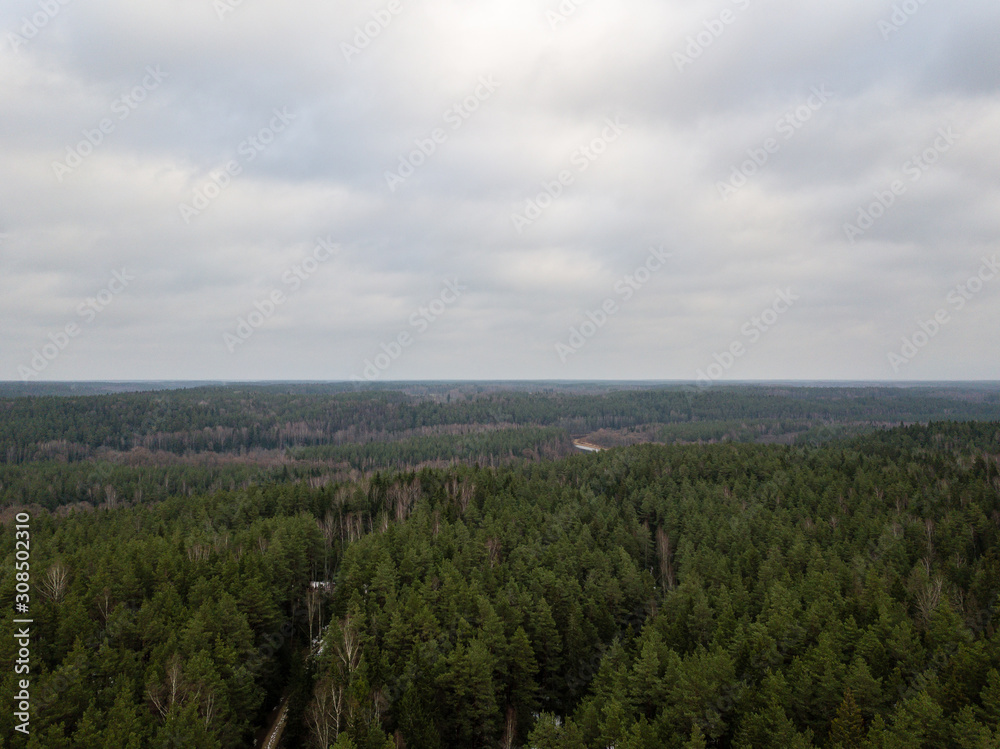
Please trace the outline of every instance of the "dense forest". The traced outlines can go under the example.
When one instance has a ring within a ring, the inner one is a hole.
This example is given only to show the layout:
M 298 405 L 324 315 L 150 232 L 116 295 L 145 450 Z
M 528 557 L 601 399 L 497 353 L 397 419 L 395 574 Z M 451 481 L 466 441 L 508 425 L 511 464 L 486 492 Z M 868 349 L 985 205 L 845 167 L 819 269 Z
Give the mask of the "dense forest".
M 249 747 L 279 724 L 282 746 L 361 749 L 794 747 L 983 749 L 1000 745 L 1000 402 L 995 391 L 734 388 L 696 392 L 639 388 L 602 393 L 475 391 L 327 393 L 277 387 L 14 398 L 3 401 L 1 595 L 15 600 L 15 516 L 31 514 L 32 715 L 30 739 L 15 732 L 11 710 L 0 711 L 0 747 Z M 5 696 L 16 693 L 14 625 L 8 616 L 0 624 L 0 682 Z M 570 438 L 585 435 L 626 445 L 597 453 L 573 453 Z
M 662 425 L 713 423 L 711 428 L 766 423 L 770 434 L 794 434 L 822 424 L 892 425 L 941 419 L 964 420 L 1000 418 L 1000 391 L 965 388 L 873 388 L 673 387 L 588 394 L 560 391 L 548 393 L 454 389 L 418 397 L 400 391 L 372 390 L 327 394 L 308 386 L 205 387 L 182 390 L 77 397 L 35 396 L 0 398 L 0 460 L 15 464 L 54 454 L 73 460 L 88 457 L 100 449 L 123 451 L 139 448 L 182 454 L 192 452 L 234 452 L 375 441 L 408 430 L 434 430 L 456 425 L 554 426 L 576 434 L 605 429 L 629 429 L 651 424 Z M 714 431 L 702 436 L 692 432 L 693 440 L 719 437 Z
M 306 480 L 317 485 L 379 470 L 408 470 L 459 462 L 490 466 L 570 455 L 574 436 L 608 447 L 654 442 L 672 444 L 724 442 L 819 444 L 889 426 L 942 420 L 1000 420 L 1000 390 L 981 386 L 870 387 L 640 387 L 618 388 L 591 384 L 567 385 L 412 384 L 398 391 L 381 386 L 359 390 L 348 385 L 247 385 L 134 392 L 132 388 L 98 395 L 55 395 L 56 384 L 0 386 L 0 392 L 20 392 L 0 399 L 0 507 L 33 505 L 49 509 L 80 503 L 117 505 L 132 501 L 158 501 L 173 495 L 241 488 L 275 481 Z M 81 390 L 100 390 L 99 385 L 80 386 Z M 71 394 L 79 387 L 62 385 Z

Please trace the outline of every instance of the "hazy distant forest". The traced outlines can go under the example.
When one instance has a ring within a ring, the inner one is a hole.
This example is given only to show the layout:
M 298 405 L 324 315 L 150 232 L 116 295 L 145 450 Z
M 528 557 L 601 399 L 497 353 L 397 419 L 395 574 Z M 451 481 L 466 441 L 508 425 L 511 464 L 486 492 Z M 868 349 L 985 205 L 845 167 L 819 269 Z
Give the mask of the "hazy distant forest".
M 3 600 L 16 599 L 14 519 L 31 515 L 31 737 L 14 732 L 15 653 L 13 616 L 0 618 L 0 678 L 7 707 L 0 712 L 0 747 L 219 748 L 259 746 L 370 749 L 691 749 L 705 747 L 989 749 L 1000 744 L 1000 387 L 945 385 L 906 388 L 753 386 L 698 388 L 635 385 L 430 383 L 358 388 L 347 385 L 238 385 L 105 393 L 100 386 L 0 385 L 0 509 Z M 607 449 L 584 454 L 575 439 Z

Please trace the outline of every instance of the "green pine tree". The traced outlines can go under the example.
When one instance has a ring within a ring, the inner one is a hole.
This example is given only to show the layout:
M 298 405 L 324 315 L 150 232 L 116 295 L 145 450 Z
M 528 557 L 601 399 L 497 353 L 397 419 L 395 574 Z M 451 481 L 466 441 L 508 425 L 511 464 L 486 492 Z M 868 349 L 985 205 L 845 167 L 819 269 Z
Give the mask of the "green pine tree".
M 832 723 L 829 736 L 830 744 L 841 749 L 860 749 L 864 736 L 864 725 L 862 715 L 856 703 L 851 688 L 846 688 L 843 700 L 838 708 L 836 716 Z

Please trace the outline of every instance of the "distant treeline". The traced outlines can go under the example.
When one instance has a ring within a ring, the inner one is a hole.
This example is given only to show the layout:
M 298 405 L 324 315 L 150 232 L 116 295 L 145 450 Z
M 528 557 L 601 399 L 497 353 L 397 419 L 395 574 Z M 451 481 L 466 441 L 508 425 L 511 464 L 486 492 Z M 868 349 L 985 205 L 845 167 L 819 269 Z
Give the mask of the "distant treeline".
M 576 434 L 653 424 L 744 423 L 772 420 L 795 422 L 809 429 L 836 424 L 890 425 L 943 419 L 958 420 L 1000 420 L 1000 391 L 983 389 L 901 388 L 820 388 L 728 387 L 615 391 L 599 395 L 487 391 L 478 395 L 456 393 L 456 397 L 421 397 L 388 391 L 328 393 L 298 392 L 294 388 L 233 386 L 81 397 L 28 397 L 0 399 L 0 462 L 19 463 L 58 453 L 69 460 L 84 459 L 99 447 L 122 451 L 138 448 L 176 453 L 268 450 L 370 441 L 373 435 L 449 425 L 506 425 L 554 427 Z

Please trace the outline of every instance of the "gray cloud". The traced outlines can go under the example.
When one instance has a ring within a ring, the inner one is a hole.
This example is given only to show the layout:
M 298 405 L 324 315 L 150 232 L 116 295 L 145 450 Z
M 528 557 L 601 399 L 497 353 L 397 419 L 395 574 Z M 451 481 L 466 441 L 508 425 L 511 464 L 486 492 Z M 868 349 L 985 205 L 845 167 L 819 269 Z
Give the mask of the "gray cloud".
M 243 2 L 220 20 L 211 0 L 46 3 L 14 0 L 0 10 L 0 325 L 0 378 L 89 379 L 344 379 L 356 374 L 403 331 L 415 338 L 380 378 L 691 378 L 734 342 L 750 342 L 740 329 L 788 287 L 801 297 L 723 374 L 727 378 L 967 379 L 1000 377 L 1000 278 L 987 282 L 908 365 L 893 371 L 887 356 L 999 247 L 1000 217 L 1000 50 L 994 42 L 1000 11 L 993 2 L 928 3 L 903 18 L 889 1 L 858 0 L 814 7 L 783 0 L 722 0 L 700 3 L 588 0 L 559 22 L 559 3 L 428 0 L 354 4 Z M 673 256 L 629 297 L 615 287 L 662 244 Z M 905 188 L 852 243 L 844 229 L 898 180 Z M 275 290 L 285 296 L 232 354 L 225 340 Z M 564 362 L 556 351 L 610 298 L 617 308 Z M 448 278 L 468 288 L 423 330 L 412 317 L 440 294 Z M 136 277 L 91 319 L 79 311 L 123 268 Z M 340 250 L 295 285 L 286 277 L 329 235 Z M 770 141 L 777 148 L 725 197 L 719 187 Z M 912 165 L 949 127 L 959 137 L 915 178 Z M 401 159 L 419 165 L 391 190 L 386 172 L 400 174 Z M 816 87 L 833 94 L 800 121 Z M 166 77 L 135 97 L 152 67 Z M 610 117 L 625 131 L 601 143 Z M 61 332 L 74 323 L 80 330 L 60 348 Z M 68 150 L 87 154 L 67 173 Z M 39 12 L 46 24 L 29 37 Z M 484 77 L 497 85 L 482 97 Z

